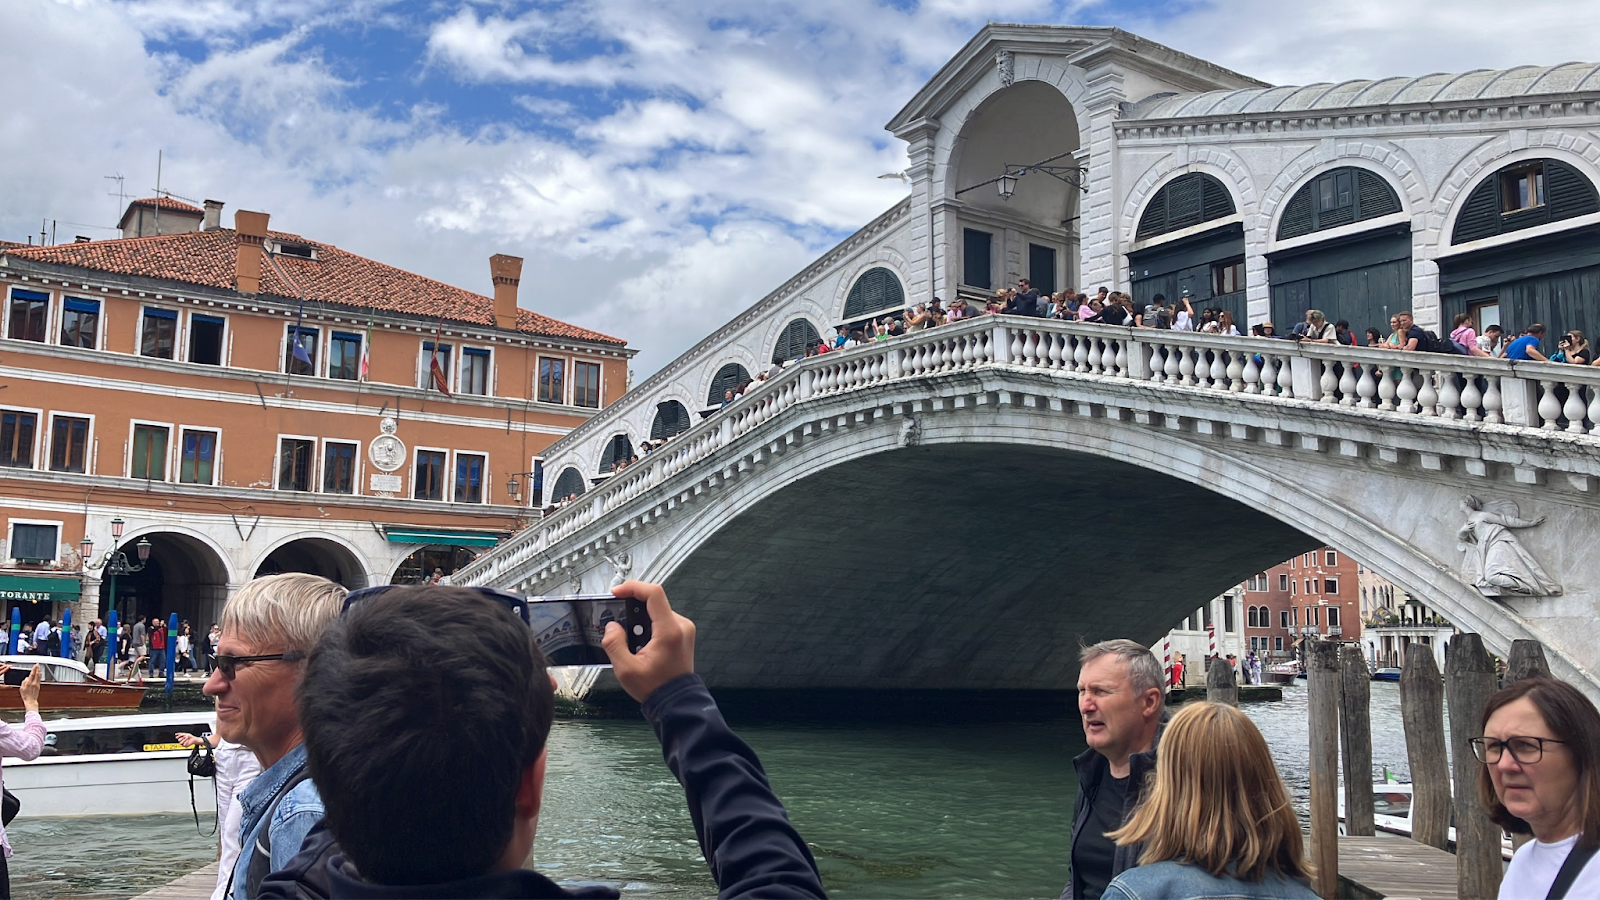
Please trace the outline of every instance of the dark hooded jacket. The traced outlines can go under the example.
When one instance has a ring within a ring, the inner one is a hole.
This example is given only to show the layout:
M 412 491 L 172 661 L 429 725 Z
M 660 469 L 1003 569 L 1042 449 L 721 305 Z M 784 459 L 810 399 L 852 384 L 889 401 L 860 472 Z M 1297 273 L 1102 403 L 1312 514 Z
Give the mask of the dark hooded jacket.
M 1103 779 L 1110 777 L 1109 761 L 1092 747 L 1076 757 L 1074 762 L 1079 784 L 1068 851 L 1070 857 L 1082 830 L 1089 819 L 1094 799 Z M 1170 714 L 1164 707 L 1150 750 L 1130 755 L 1129 787 L 1121 816 L 1124 823 L 1145 794 L 1151 776 L 1155 770 L 1157 753 L 1162 733 Z M 1141 843 L 1115 847 L 1111 878 L 1136 866 L 1145 846 Z M 1074 900 L 1081 886 L 1077 874 L 1072 872 L 1061 896 L 1061 900 Z

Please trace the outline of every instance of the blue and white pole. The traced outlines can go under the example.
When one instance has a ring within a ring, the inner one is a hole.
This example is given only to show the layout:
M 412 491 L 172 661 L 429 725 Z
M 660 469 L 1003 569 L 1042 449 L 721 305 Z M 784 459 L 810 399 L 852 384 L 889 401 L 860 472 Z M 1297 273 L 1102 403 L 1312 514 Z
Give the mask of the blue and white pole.
M 17 653 L 18 641 L 21 625 L 20 607 L 12 606 L 7 651 L 8 655 L 14 655 Z
M 63 611 L 60 626 L 60 648 L 61 658 L 72 659 L 71 632 L 71 622 L 72 616 L 71 609 L 69 608 Z
M 115 682 L 115 666 L 118 643 L 118 613 L 114 608 L 108 613 L 107 632 L 107 659 L 106 680 Z
M 176 648 L 175 643 L 179 625 L 178 615 L 174 612 L 169 614 L 166 638 L 165 665 L 165 688 L 166 700 L 170 706 L 174 690 L 174 680 Z

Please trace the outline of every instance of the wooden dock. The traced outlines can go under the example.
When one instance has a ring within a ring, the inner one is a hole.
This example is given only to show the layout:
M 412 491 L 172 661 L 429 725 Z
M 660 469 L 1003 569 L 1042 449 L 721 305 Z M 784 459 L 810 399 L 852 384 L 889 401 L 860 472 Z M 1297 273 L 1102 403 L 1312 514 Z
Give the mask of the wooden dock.
M 1338 846 L 1339 896 L 1367 900 L 1378 898 L 1405 898 L 1409 900 L 1457 900 L 1457 877 L 1456 858 L 1453 854 L 1396 835 L 1380 832 L 1372 837 L 1340 836 Z
M 195 900 L 195 898 L 209 898 L 216 885 L 218 865 L 215 861 L 194 872 L 183 876 L 168 884 L 136 896 L 133 900 Z

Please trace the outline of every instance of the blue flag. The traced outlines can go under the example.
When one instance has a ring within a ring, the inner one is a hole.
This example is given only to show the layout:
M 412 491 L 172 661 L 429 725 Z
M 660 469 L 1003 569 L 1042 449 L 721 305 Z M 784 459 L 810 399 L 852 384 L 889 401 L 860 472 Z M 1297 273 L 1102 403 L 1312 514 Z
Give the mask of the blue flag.
M 293 355 L 296 360 L 301 362 L 308 366 L 312 364 L 311 360 L 303 342 L 302 337 L 297 328 L 293 349 Z

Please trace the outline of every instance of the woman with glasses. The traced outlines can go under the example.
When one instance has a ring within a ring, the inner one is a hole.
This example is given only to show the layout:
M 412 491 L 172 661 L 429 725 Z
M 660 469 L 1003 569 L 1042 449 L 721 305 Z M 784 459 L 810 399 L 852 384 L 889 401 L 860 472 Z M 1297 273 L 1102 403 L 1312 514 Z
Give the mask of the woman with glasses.
M 1480 798 L 1497 824 L 1513 834 L 1531 834 L 1536 838 L 1517 850 L 1502 879 L 1499 898 L 1600 898 L 1600 865 L 1593 860 L 1600 845 L 1600 712 L 1581 692 L 1566 683 L 1546 678 L 1532 678 L 1514 682 L 1491 697 L 1485 711 L 1481 737 L 1471 739 L 1473 752 L 1484 765 L 1478 782 Z
M 1315 899 L 1316 895 L 1307 884 L 1312 870 L 1304 857 L 1304 841 L 1299 822 L 1265 740 L 1249 718 L 1233 706 L 1200 701 L 1185 706 L 1171 720 L 1161 736 L 1154 781 L 1124 827 L 1106 834 L 1120 846 L 1142 845 L 1137 866 L 1116 876 L 1101 896 L 1109 900 L 1231 898 Z

